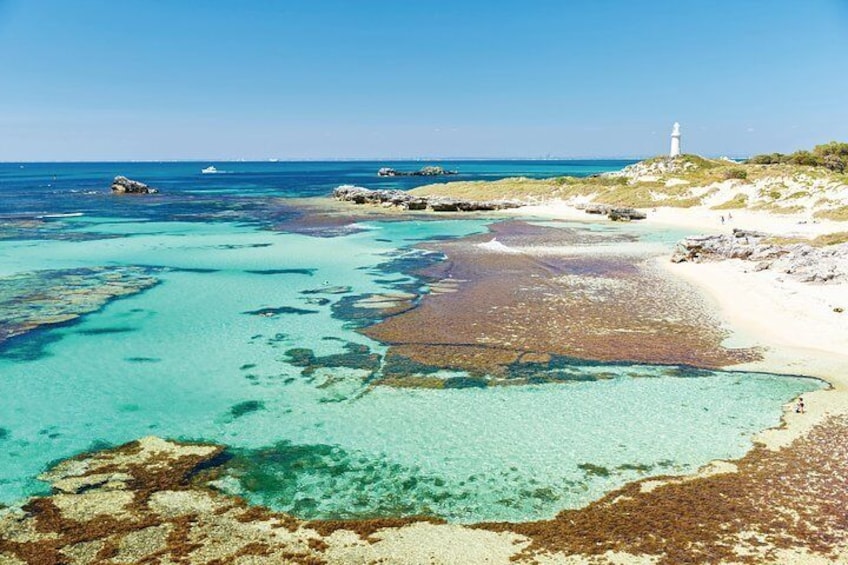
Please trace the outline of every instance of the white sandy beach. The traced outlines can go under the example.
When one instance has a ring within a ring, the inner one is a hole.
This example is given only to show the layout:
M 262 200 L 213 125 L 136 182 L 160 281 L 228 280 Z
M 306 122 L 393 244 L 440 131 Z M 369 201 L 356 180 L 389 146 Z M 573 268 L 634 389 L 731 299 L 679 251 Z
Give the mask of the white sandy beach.
M 806 414 L 796 414 L 787 406 L 785 427 L 764 432 L 758 438 L 770 447 L 777 448 L 800 436 L 827 415 L 848 413 L 848 283 L 803 283 L 771 270 L 753 272 L 751 263 L 736 259 L 706 263 L 673 263 L 662 257 L 656 262 L 670 275 L 681 278 L 699 289 L 712 304 L 732 335 L 727 342 L 735 347 L 760 347 L 765 354 L 762 360 L 732 368 L 818 377 L 831 384 L 833 388 L 806 395 Z M 702 233 L 728 233 L 735 227 L 778 235 L 810 238 L 848 229 L 842 222 L 813 220 L 808 214 L 777 214 L 747 210 L 717 211 L 702 207 L 688 208 L 661 207 L 648 212 L 647 225 L 684 227 Z M 509 213 L 563 220 L 590 221 L 597 219 L 567 202 L 557 201 L 542 205 L 521 208 Z M 840 313 L 835 308 L 846 310 Z
M 720 211 L 702 207 L 683 208 L 675 207 L 660 207 L 647 211 L 648 218 L 639 222 L 643 224 L 687 228 L 703 233 L 717 233 L 730 232 L 734 227 L 765 232 L 770 234 L 811 238 L 824 234 L 848 230 L 848 226 L 843 222 L 815 219 L 809 214 L 773 214 L 762 211 L 741 209 Z M 572 201 L 556 201 L 504 211 L 507 214 L 519 216 L 531 215 L 542 218 L 581 221 L 596 221 L 599 216 L 590 215 L 573 205 L 584 199 Z

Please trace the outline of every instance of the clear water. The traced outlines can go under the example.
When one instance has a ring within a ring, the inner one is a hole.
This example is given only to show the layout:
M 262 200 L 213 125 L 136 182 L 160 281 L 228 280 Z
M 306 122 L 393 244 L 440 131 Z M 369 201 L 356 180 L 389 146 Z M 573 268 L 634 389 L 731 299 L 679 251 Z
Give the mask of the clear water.
M 140 207 L 142 220 L 131 220 L 123 210 L 109 210 L 109 198 L 98 204 L 99 214 L 61 220 L 62 232 L 107 236 L 73 241 L 33 239 L 0 240 L 0 276 L 35 270 L 117 265 L 149 265 L 161 283 L 141 293 L 115 301 L 72 324 L 31 333 L 21 340 L 40 354 L 25 359 L 14 354 L 15 344 L 0 348 L 0 502 L 9 503 L 46 488 L 35 476 L 51 462 L 104 444 L 117 444 L 150 434 L 228 444 L 236 457 L 224 486 L 253 500 L 308 517 L 348 517 L 432 513 L 459 522 L 538 519 L 553 516 L 560 509 L 583 505 L 630 480 L 647 475 L 689 472 L 712 459 L 738 457 L 751 447 L 751 434 L 780 422 L 781 404 L 820 385 L 817 381 L 768 375 L 716 372 L 670 374 L 666 367 L 586 365 L 585 371 L 607 373 L 607 380 L 556 385 L 450 390 L 414 390 L 368 387 L 365 370 L 320 368 L 311 376 L 290 362 L 289 348 L 310 348 L 318 355 L 340 354 L 351 341 L 381 355 L 385 347 L 356 333 L 345 321 L 333 316 L 332 304 L 345 296 L 393 290 L 387 280 L 414 282 L 407 277 L 376 268 L 418 240 L 484 232 L 487 220 L 369 223 L 364 230 L 340 237 L 320 238 L 264 230 L 255 224 L 218 221 L 176 221 L 169 212 Z M 16 177 L 16 189 L 3 196 L 4 207 L 21 209 L 28 200 L 51 206 L 21 188 L 29 182 Z M 298 310 L 269 318 L 246 313 L 280 306 Z M 64 165 L 67 175 L 92 176 L 100 164 L 77 172 L 82 165 Z M 672 236 L 642 234 L 650 244 L 666 244 Z M 347 183 L 332 166 L 308 165 Z M 349 292 L 329 295 L 321 290 L 349 286 Z M 162 184 L 173 177 L 160 171 Z M 323 296 L 326 305 L 309 300 Z

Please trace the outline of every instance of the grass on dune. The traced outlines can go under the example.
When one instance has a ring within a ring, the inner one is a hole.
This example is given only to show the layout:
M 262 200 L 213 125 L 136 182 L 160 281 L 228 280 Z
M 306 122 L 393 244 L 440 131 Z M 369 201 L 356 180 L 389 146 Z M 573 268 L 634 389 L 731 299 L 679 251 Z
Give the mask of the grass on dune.
M 791 201 L 815 195 L 818 185 L 844 183 L 845 175 L 820 167 L 785 163 L 771 164 L 749 164 L 723 160 L 706 159 L 695 155 L 684 155 L 672 161 L 665 157 L 657 157 L 643 161 L 640 165 L 644 168 L 643 176 L 636 180 L 622 176 L 558 177 L 546 179 L 511 178 L 494 181 L 462 181 L 428 185 L 412 190 L 412 194 L 464 198 L 476 200 L 510 199 L 534 202 L 581 197 L 603 204 L 641 208 L 664 207 L 689 207 L 703 205 L 705 198 L 718 192 L 742 188 L 755 183 L 760 187 L 759 194 L 753 201 L 743 191 L 712 208 L 716 210 L 755 208 L 783 214 L 804 211 L 800 206 L 790 204 Z M 848 220 L 848 206 L 832 208 L 834 203 L 829 203 L 829 208 L 816 212 L 816 217 L 838 220 Z

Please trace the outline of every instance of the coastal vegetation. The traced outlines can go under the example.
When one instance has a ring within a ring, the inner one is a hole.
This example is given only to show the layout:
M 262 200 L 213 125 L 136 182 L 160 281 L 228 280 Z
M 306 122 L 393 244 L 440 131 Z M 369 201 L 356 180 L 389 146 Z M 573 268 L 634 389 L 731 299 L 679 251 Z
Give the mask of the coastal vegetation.
M 848 221 L 848 177 L 845 173 L 848 162 L 848 143 L 832 143 L 816 146 L 813 151 L 757 156 L 743 163 L 724 158 L 711 159 L 693 155 L 682 155 L 674 158 L 654 157 L 629 166 L 620 171 L 585 177 L 564 176 L 546 179 L 511 178 L 491 182 L 483 181 L 450 182 L 425 186 L 411 191 L 416 196 L 448 196 L 481 200 L 492 199 L 510 199 L 533 203 L 560 200 L 577 204 L 590 202 L 639 208 L 670 207 L 686 208 L 700 206 L 716 210 L 752 209 L 781 214 L 806 214 L 813 218 L 840 221 Z
M 747 163 L 756 164 L 792 164 L 806 166 L 821 167 L 841 173 L 848 170 L 848 143 L 832 142 L 815 146 L 812 151 L 804 150 L 799 150 L 789 154 L 774 153 L 757 155 L 749 159 Z

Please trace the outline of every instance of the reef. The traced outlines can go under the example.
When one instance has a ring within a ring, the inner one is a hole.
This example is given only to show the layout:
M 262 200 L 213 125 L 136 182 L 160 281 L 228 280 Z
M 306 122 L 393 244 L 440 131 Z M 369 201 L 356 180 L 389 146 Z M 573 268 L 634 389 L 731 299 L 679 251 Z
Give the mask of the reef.
M 424 243 L 417 247 L 444 259 L 409 273 L 431 282 L 431 292 L 418 299 L 416 307 L 362 328 L 360 332 L 389 346 L 387 357 L 426 366 L 463 371 L 495 380 L 537 375 L 554 358 L 718 368 L 758 358 L 759 352 L 749 349 L 730 349 L 722 346 L 726 333 L 695 292 L 652 269 L 648 261 L 599 249 L 608 248 L 629 236 L 544 227 L 514 220 L 490 225 L 490 233 L 459 239 Z M 591 249 L 593 254 L 556 251 L 567 246 Z
M 610 563 L 610 554 L 666 565 L 681 563 L 785 563 L 810 558 L 841 563 L 848 538 L 848 418 L 832 416 L 789 445 L 774 452 L 759 446 L 738 462 L 695 477 L 655 477 L 634 482 L 581 509 L 562 511 L 555 519 L 526 523 L 484 523 L 467 527 L 441 523 L 440 519 L 401 515 L 415 508 L 387 507 L 383 518 L 308 521 L 259 506 L 249 506 L 242 498 L 220 492 L 230 481 L 225 471 L 239 470 L 242 454 L 225 452 L 222 446 L 177 443 L 149 436 L 119 447 L 62 461 L 40 477 L 52 485 L 52 494 L 0 509 L 0 561 L 14 565 L 113 563 L 371 563 L 453 563 L 460 559 L 505 563 L 568 562 Z M 299 501 L 300 490 L 289 475 L 301 473 L 312 459 L 331 460 L 343 470 L 351 465 L 348 456 L 330 446 L 307 448 L 282 444 L 244 454 L 274 462 L 274 475 L 256 475 L 245 469 L 240 478 L 255 481 L 285 481 L 288 498 Z M 617 471 L 588 463 L 582 466 L 587 474 L 608 474 Z M 375 472 L 364 468 L 362 495 L 372 488 L 366 477 Z M 328 485 L 339 471 L 331 465 L 324 478 Z M 301 509 L 309 515 L 309 501 L 300 502 Z M 430 486 L 438 490 L 440 483 L 434 478 Z M 480 555 L 479 546 L 494 554 Z
M 139 267 L 98 267 L 74 269 L 41 271 L 18 274 L 0 278 L 0 346 L 9 340 L 40 327 L 68 323 L 83 315 L 97 310 L 113 299 L 133 294 L 149 288 L 158 282 L 150 269 Z
M 66 241 L 83 241 L 119 238 L 121 234 L 108 234 L 91 231 L 72 230 L 68 218 L 76 218 L 73 227 L 78 227 L 87 223 L 76 219 L 83 214 L 59 214 L 53 216 L 47 215 L 16 217 L 8 217 L 0 218 L 0 240 L 43 240 Z

